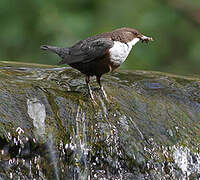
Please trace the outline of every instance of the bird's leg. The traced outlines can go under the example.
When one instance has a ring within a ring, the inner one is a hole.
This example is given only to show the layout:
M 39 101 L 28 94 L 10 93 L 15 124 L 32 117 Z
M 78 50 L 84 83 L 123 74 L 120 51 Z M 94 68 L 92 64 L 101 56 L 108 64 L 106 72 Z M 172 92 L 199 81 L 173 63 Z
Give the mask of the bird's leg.
M 102 85 L 101 86 L 101 81 L 100 80 L 101 76 L 96 76 L 97 83 L 98 83 L 103 94 L 106 100 L 108 100 L 107 95 Z
M 86 76 L 85 79 L 87 85 L 88 91 L 89 94 L 91 99 L 94 101 L 94 99 L 90 85 L 89 81 L 90 83 L 90 77 L 88 76 Z

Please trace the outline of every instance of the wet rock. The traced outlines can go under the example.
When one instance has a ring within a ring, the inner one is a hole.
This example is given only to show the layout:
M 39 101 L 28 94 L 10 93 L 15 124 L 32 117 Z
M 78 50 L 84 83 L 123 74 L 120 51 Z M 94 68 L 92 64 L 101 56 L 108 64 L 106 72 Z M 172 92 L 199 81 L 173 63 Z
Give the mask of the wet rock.
M 94 79 L 92 85 L 96 103 L 92 102 L 88 95 L 83 76 L 79 72 L 68 67 L 57 67 L 42 65 L 7 62 L 0 62 L 0 170 L 0 179 L 108 179 L 182 179 L 187 178 L 198 179 L 200 175 L 200 156 L 199 151 L 200 133 L 200 78 L 180 76 L 156 72 L 136 71 L 119 71 L 103 76 L 102 81 L 108 100 L 105 99 Z

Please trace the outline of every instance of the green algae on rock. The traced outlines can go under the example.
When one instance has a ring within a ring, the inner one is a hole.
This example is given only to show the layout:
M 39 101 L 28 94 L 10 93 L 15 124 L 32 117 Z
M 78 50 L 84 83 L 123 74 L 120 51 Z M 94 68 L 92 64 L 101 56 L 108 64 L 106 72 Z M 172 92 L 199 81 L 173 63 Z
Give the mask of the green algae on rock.
M 103 76 L 102 81 L 109 100 L 107 102 L 99 89 L 93 88 L 96 104 L 93 104 L 88 95 L 83 76 L 79 72 L 68 67 L 60 67 L 32 64 L 5 62 L 0 62 L 0 151 L 0 175 L 1 179 L 35 179 L 139 179 L 182 179 L 187 177 L 193 179 L 199 177 L 200 156 L 199 151 L 200 133 L 200 78 L 196 77 L 179 76 L 157 72 L 137 71 L 118 71 Z M 98 87 L 95 81 L 92 87 Z

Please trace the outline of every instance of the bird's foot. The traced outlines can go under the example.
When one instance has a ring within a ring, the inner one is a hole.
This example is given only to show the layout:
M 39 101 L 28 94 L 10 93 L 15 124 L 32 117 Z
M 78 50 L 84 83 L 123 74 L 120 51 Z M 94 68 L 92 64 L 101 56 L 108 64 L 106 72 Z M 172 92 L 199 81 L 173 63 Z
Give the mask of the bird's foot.
M 100 89 L 103 95 L 106 100 L 107 101 L 108 101 L 108 97 L 102 85 L 100 88 Z
M 95 101 L 93 93 L 90 91 L 89 90 L 89 95 L 92 101 Z
M 93 104 L 93 105 L 97 105 L 97 101 L 96 103 L 93 93 L 91 89 L 88 89 L 88 93 L 91 100 Z

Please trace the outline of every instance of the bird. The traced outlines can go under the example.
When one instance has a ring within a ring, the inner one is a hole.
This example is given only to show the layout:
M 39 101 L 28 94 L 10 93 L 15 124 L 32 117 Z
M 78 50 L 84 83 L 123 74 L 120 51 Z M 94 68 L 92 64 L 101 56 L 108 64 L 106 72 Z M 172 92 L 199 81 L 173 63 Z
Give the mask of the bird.
M 93 96 L 90 84 L 90 76 L 96 76 L 96 80 L 105 97 L 106 97 L 105 92 L 101 83 L 101 78 L 103 74 L 114 71 L 116 69 L 126 60 L 132 48 L 139 41 L 148 43 L 149 41 L 153 41 L 153 37 L 148 37 L 144 35 L 137 30 L 133 28 L 124 27 L 122 28 L 116 29 L 110 32 L 103 33 L 95 35 L 79 41 L 70 47 L 66 47 L 62 48 L 54 46 L 44 45 L 41 46 L 40 49 L 50 51 L 57 54 L 62 60 L 56 64 L 59 65 L 66 64 L 76 69 L 85 75 L 85 81 L 87 86 L 88 92 L 92 100 L 94 100 L 94 96 Z

